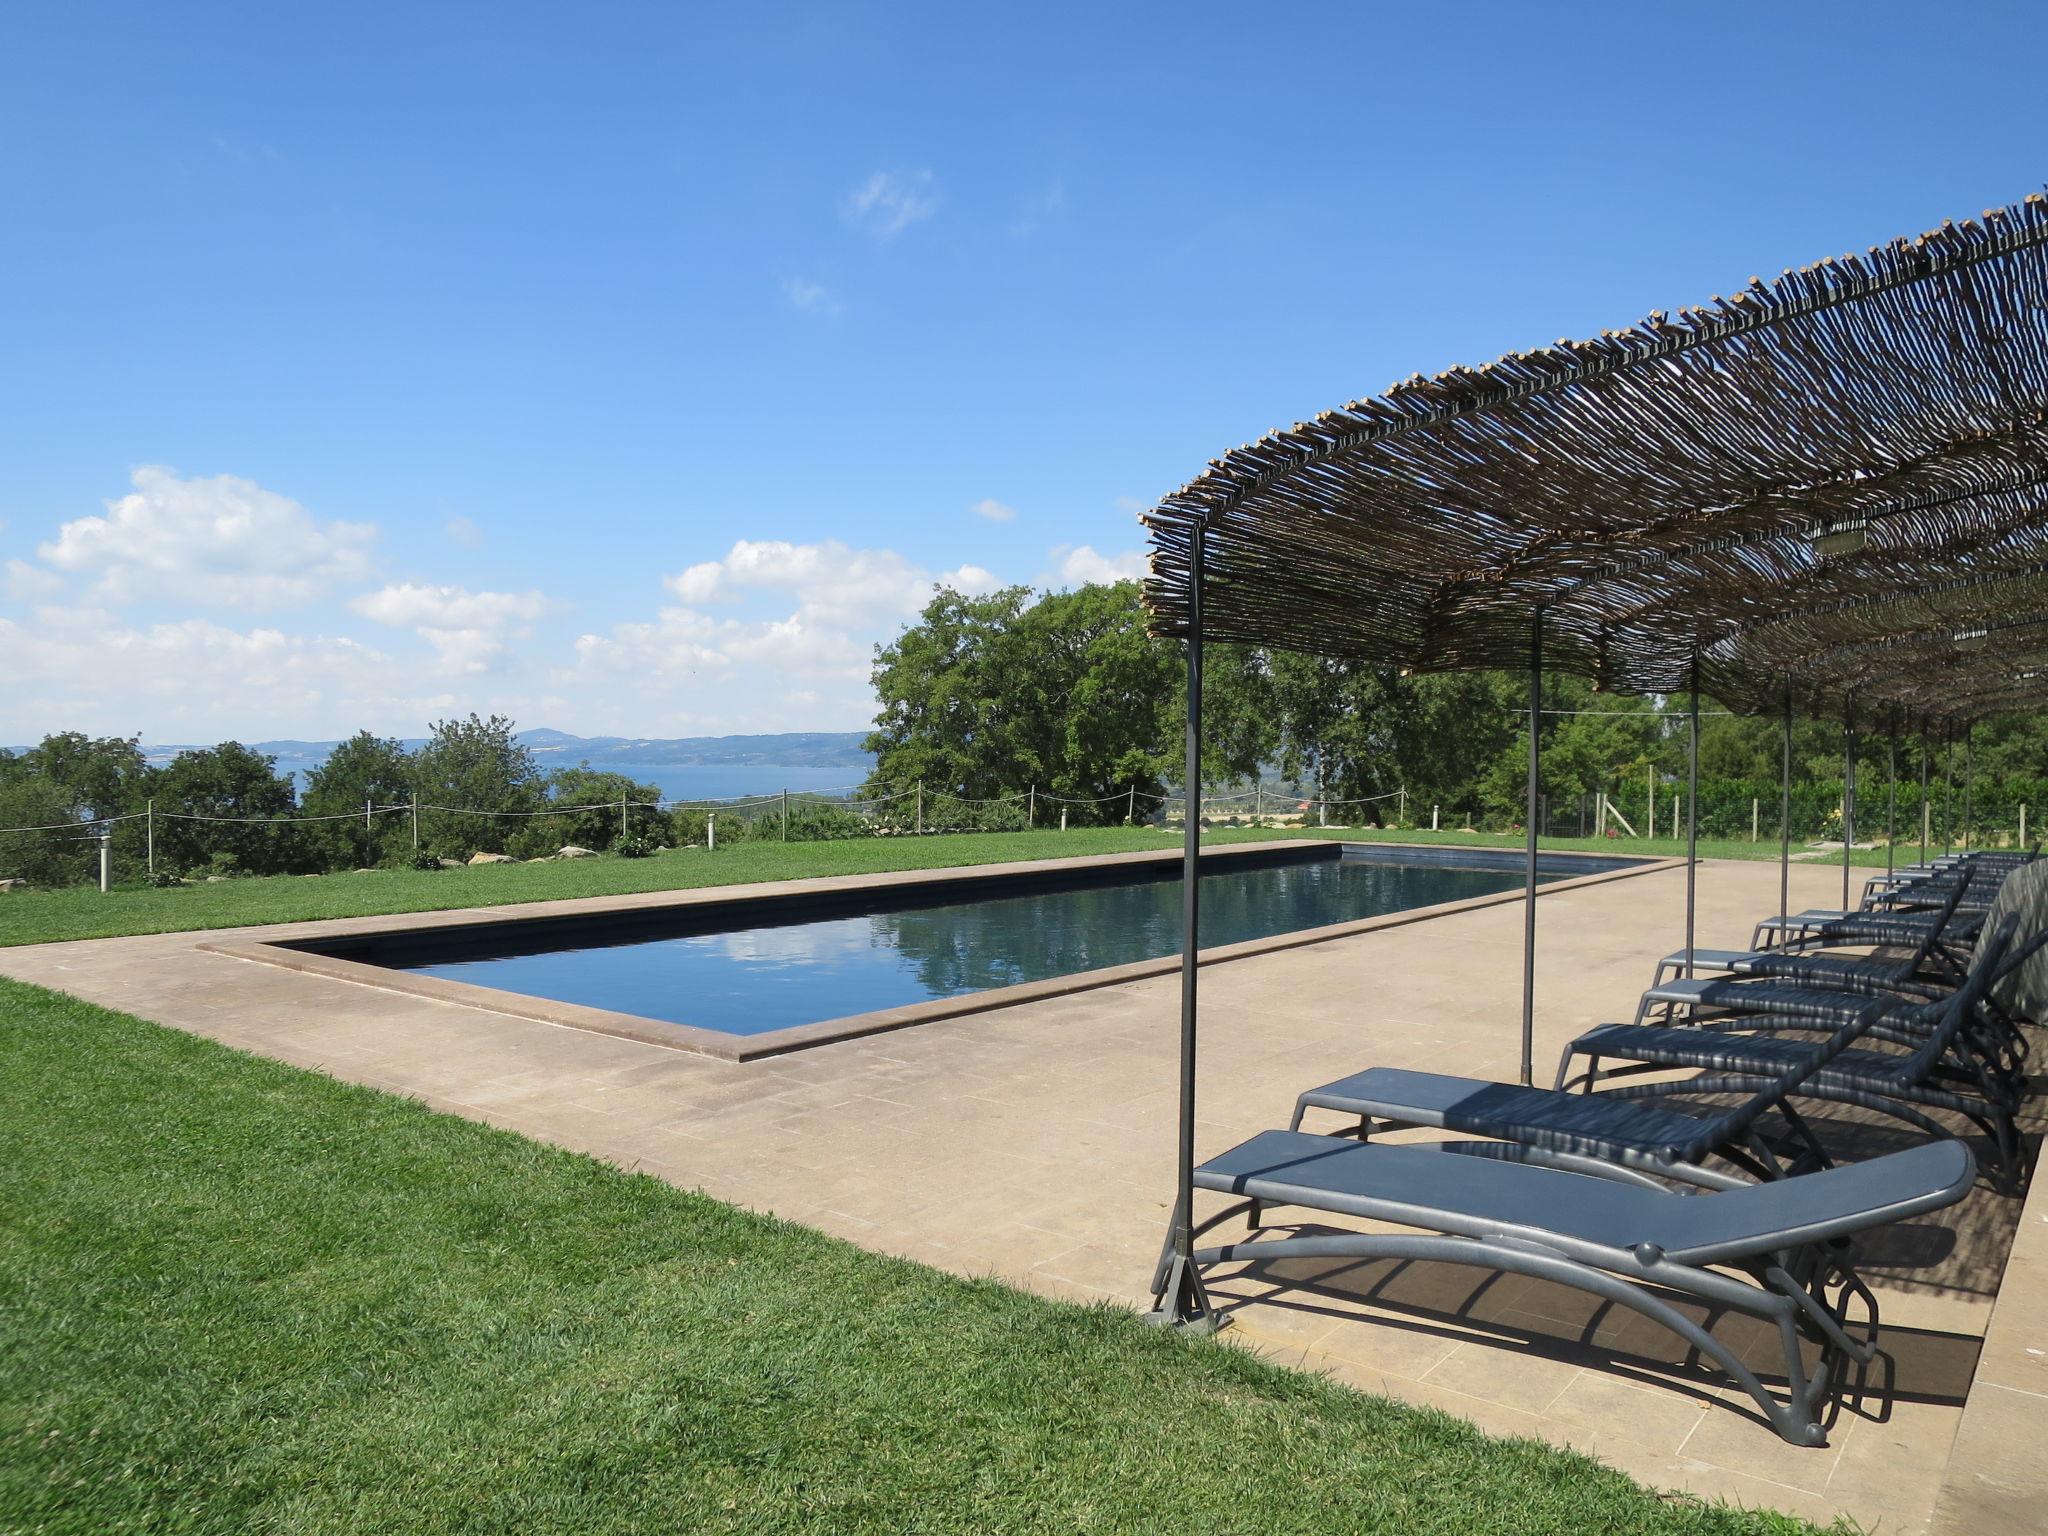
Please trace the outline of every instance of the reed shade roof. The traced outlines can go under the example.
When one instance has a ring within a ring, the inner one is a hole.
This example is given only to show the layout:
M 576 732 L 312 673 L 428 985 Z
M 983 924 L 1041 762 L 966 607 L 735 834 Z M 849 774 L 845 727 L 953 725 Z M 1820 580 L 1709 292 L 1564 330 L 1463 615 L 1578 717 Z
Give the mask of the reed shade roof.
M 1546 663 L 1631 693 L 1682 690 L 1698 644 L 1707 691 L 1736 708 L 1775 708 L 1789 674 L 1808 705 L 1838 709 L 1851 686 L 1866 721 L 1887 711 L 1960 721 L 2041 698 L 2048 682 L 2048 202 L 2038 195 L 2008 209 L 1762 281 L 1700 309 L 1651 316 L 1635 328 L 1410 380 L 1228 453 L 1145 517 L 1153 545 L 1146 597 L 1159 633 L 1186 635 L 1190 539 L 1207 527 L 1204 636 L 1435 670 L 1527 666 L 1532 611 L 1543 608 Z M 1860 526 L 1861 550 L 1822 556 L 1815 537 Z

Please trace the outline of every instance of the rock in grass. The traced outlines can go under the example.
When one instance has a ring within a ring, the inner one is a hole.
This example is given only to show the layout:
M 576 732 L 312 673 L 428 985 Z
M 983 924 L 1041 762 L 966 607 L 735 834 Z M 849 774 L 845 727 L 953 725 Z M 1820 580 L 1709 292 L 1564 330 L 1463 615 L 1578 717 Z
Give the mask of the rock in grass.
M 595 851 L 575 845 L 565 845 L 559 849 L 556 857 L 564 859 L 595 857 Z
M 469 866 L 481 865 L 519 862 L 511 856 L 501 853 L 479 851 L 472 854 L 468 861 Z

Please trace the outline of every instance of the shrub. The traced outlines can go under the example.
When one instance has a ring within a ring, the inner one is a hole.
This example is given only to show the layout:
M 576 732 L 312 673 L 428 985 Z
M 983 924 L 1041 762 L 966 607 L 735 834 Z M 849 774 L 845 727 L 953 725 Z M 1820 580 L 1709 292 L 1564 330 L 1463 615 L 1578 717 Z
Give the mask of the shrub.
M 644 837 L 636 835 L 617 840 L 613 851 L 623 858 L 643 858 L 652 855 L 655 850 L 655 845 Z
M 146 883 L 152 888 L 175 888 L 184 886 L 187 882 L 177 871 L 166 868 L 162 868 L 146 875 Z

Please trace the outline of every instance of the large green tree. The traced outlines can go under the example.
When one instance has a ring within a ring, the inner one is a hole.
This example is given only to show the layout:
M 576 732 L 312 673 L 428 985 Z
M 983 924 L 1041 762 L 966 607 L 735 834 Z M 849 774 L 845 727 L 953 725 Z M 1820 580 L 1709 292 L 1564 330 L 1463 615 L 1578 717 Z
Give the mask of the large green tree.
M 521 823 L 545 805 L 546 778 L 531 750 L 517 739 L 513 722 L 502 716 L 481 717 L 472 712 L 468 717 L 434 722 L 429 739 L 414 757 L 414 777 L 422 806 L 421 821 L 423 845 L 460 857 L 477 850 L 500 852 L 523 830 Z
M 866 747 L 878 757 L 870 793 L 896 793 L 921 782 L 927 792 L 987 801 L 1036 788 L 1046 817 L 1062 806 L 1073 823 L 1121 821 L 1134 795 L 1141 814 L 1179 778 L 1184 667 L 1182 646 L 1150 635 L 1135 581 L 1036 596 L 1024 586 L 976 596 L 939 588 L 917 621 L 877 652 L 873 678 L 880 709 Z M 1264 735 L 1258 710 L 1249 706 L 1257 681 L 1241 652 L 1212 646 L 1205 691 L 1210 775 L 1233 776 L 1254 767 Z
M 364 819 L 363 808 L 410 805 L 414 791 L 414 761 L 401 742 L 364 731 L 337 745 L 321 766 L 311 771 L 300 809 L 310 820 L 307 831 L 328 868 L 352 868 L 404 862 L 411 855 L 411 815 L 387 810 Z
M 575 767 L 556 770 L 547 777 L 549 804 L 570 813 L 529 819 L 507 846 L 524 856 L 539 856 L 569 844 L 606 851 L 617 845 L 623 824 L 635 836 L 651 842 L 666 842 L 670 835 L 669 818 L 659 811 L 646 808 L 663 799 L 659 787 L 616 772 L 594 769 L 586 762 Z
M 210 871 L 261 874 L 302 871 L 318 867 L 318 858 L 301 824 L 293 820 L 296 809 L 292 777 L 275 772 L 275 759 L 231 740 L 215 747 L 180 752 L 163 771 L 156 784 L 159 813 L 156 824 L 158 866 L 200 874 Z

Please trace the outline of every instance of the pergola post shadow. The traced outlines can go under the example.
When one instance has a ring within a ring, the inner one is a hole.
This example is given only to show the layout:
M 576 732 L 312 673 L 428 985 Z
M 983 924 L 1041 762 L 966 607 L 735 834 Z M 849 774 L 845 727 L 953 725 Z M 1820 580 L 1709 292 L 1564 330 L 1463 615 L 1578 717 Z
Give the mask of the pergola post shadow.
M 1543 669 L 1543 608 L 1539 604 L 1532 613 L 1529 646 L 1529 674 L 1527 800 L 1525 811 L 1525 897 L 1520 1059 L 1520 1080 L 1525 1086 L 1533 1083 L 1533 1021 L 1536 943 L 1536 907 L 1538 860 L 1538 833 L 1537 824 L 1540 759 L 1541 697 Z

